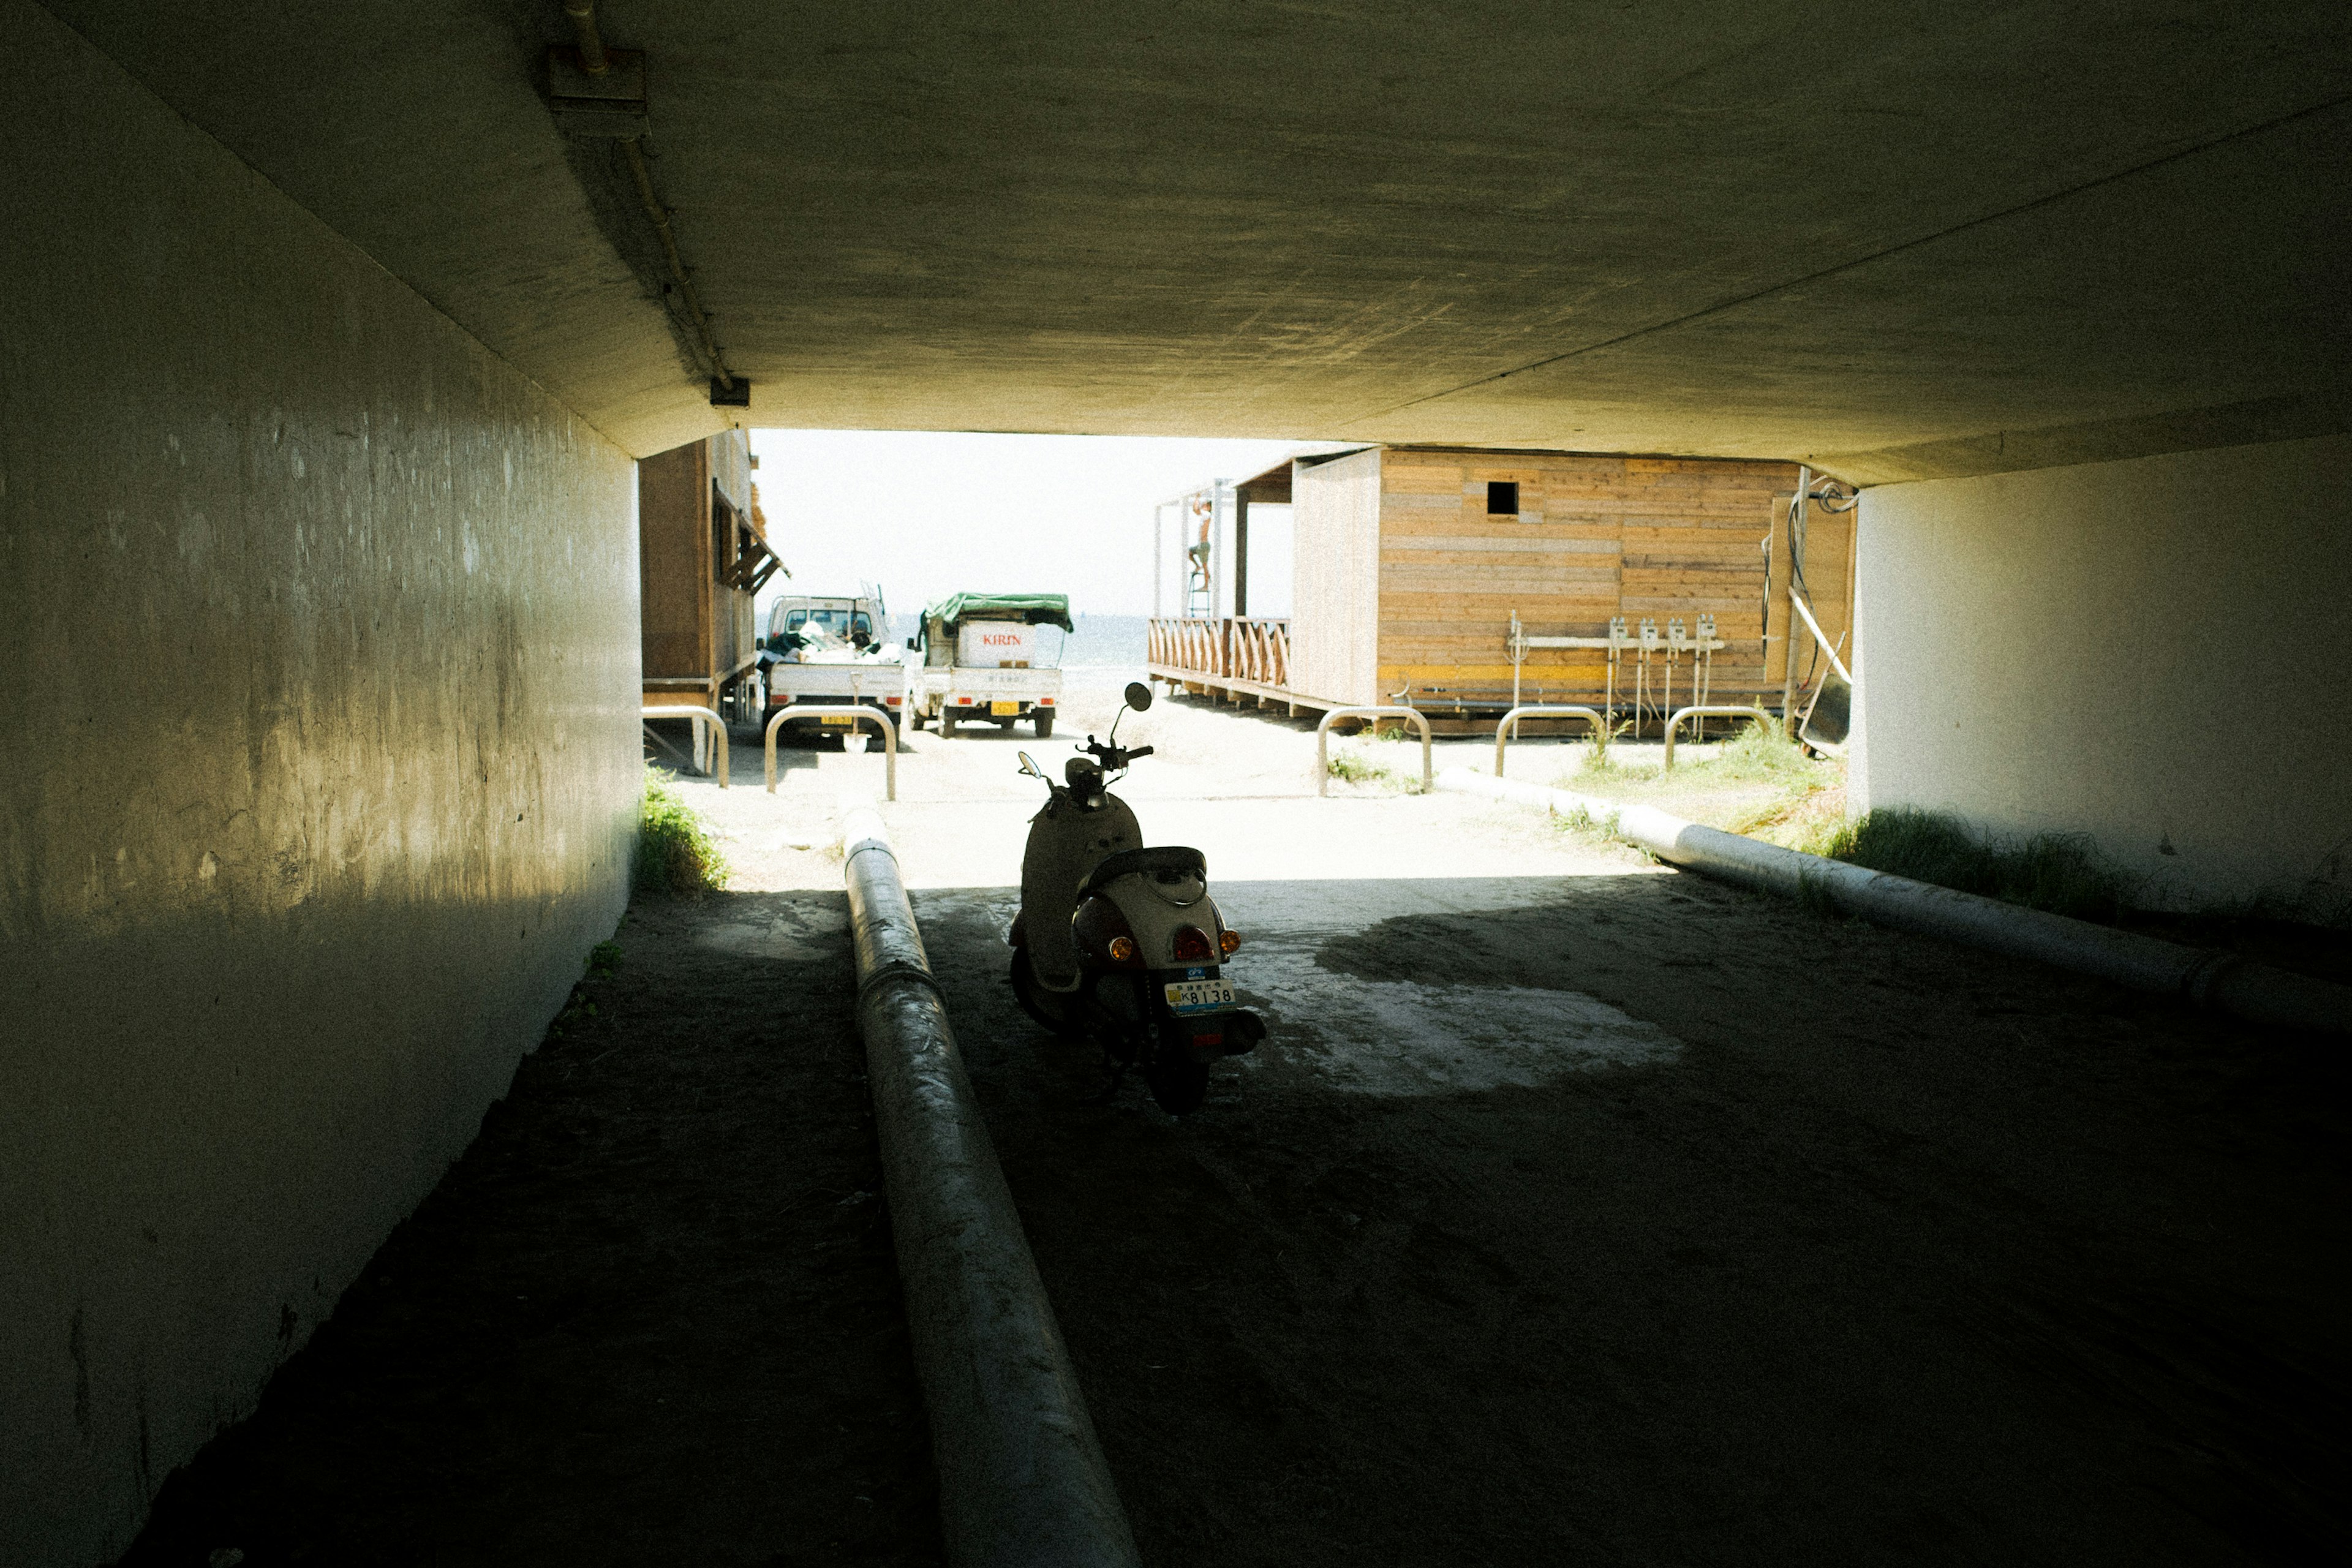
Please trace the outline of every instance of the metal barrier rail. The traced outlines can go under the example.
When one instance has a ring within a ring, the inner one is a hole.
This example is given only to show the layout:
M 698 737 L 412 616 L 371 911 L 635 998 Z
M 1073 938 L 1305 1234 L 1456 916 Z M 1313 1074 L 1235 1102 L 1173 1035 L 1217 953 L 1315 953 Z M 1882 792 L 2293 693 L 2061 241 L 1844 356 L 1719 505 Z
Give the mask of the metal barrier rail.
M 1426 717 L 1416 709 L 1403 706 L 1381 705 L 1334 709 L 1325 713 L 1317 729 L 1317 781 L 1318 796 L 1328 795 L 1328 737 L 1329 727 L 1336 721 L 1343 719 L 1400 716 L 1411 719 L 1418 728 L 1422 743 L 1424 792 L 1433 789 L 1434 784 L 1431 746 L 1431 730 Z
M 713 710 L 699 706 L 675 705 L 671 706 L 648 706 L 641 709 L 642 719 L 688 717 L 694 721 L 698 728 L 704 721 L 709 722 L 715 737 L 716 777 L 720 789 L 730 787 L 729 731 L 726 721 Z
M 1676 731 L 1685 719 L 1712 716 L 1753 716 L 1759 723 L 1769 726 L 1776 723 L 1769 713 L 1760 707 L 1745 705 L 1710 705 L 1687 707 L 1675 712 L 1668 721 L 1665 729 L 1662 773 L 1673 767 Z
M 1498 721 L 1495 753 L 1495 777 L 1503 777 L 1507 741 L 1517 738 L 1517 724 L 1523 718 L 1581 718 L 1590 721 L 1605 739 L 1611 725 L 1601 713 L 1586 706 L 1531 704 L 1512 708 Z
M 776 732 L 784 722 L 804 718 L 845 717 L 858 721 L 869 721 L 880 727 L 886 745 L 887 799 L 896 801 L 897 727 L 886 714 L 868 707 L 833 704 L 822 705 L 793 704 L 781 709 L 769 720 L 764 734 L 766 789 L 772 794 L 777 788 Z

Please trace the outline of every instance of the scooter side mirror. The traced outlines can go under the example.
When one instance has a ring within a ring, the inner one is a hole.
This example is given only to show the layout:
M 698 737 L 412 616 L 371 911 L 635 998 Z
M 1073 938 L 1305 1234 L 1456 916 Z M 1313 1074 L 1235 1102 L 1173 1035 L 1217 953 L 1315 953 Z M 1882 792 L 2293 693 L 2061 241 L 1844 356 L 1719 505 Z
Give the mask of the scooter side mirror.
M 1045 776 L 1027 752 L 1024 751 L 1016 753 L 1020 763 L 1019 772 L 1024 774 L 1043 779 Z
M 1125 689 L 1124 694 L 1126 705 L 1138 711 L 1148 710 L 1153 704 L 1153 696 L 1150 687 L 1143 682 L 1129 682 Z

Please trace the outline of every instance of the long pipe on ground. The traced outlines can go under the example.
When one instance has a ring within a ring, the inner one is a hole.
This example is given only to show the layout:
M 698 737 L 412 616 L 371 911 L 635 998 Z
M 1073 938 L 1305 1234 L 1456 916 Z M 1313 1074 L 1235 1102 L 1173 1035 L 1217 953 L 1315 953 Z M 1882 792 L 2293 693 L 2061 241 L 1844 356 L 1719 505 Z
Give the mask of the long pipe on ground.
M 845 814 L 843 838 L 859 986 L 857 1005 L 908 1318 L 930 1422 L 947 1556 L 959 1568 L 1140 1568 L 1136 1548 L 1065 1346 L 976 1102 L 880 816 L 866 806 Z
M 655 229 L 667 263 L 716 381 L 730 391 L 736 384 L 723 360 L 698 295 L 676 241 L 668 212 L 656 193 L 639 138 L 630 137 L 621 145 L 642 205 Z M 602 76 L 611 68 L 609 57 L 596 19 L 593 0 L 563 0 L 563 11 L 573 25 L 582 69 L 589 76 Z
M 2315 1032 L 2352 1033 L 2352 989 L 2211 950 L 2194 948 L 1857 867 L 1685 821 L 1651 806 L 1631 805 L 1453 768 L 1439 775 L 1437 788 L 1541 805 L 1563 816 L 1581 813 L 1669 863 L 1787 897 L 1819 897 L 1843 910 L 1884 926 L 2053 965 L 2147 992 L 2176 995 L 2258 1023 Z

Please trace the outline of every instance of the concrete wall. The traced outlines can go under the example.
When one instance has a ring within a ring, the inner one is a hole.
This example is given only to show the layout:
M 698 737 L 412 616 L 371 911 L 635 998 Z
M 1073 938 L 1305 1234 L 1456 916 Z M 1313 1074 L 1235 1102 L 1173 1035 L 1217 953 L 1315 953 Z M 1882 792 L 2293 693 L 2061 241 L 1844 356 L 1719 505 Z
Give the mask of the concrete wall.
M 0 1561 L 15 1568 L 100 1562 L 128 1541 L 165 1474 L 236 1417 L 457 1152 L 622 909 L 637 773 L 634 482 L 625 455 L 31 5 L 0 0 L 12 65 L 0 174 Z
M 1858 570 L 1860 682 L 1853 797 L 1858 809 L 1899 805 L 1948 810 L 1998 833 L 2087 832 L 2160 903 L 2180 908 L 2273 895 L 2321 920 L 2352 916 L 2352 781 L 2343 696 L 2352 638 L 2352 437 L 2335 437 L 1979 478 L 1882 486 L 1863 493 Z

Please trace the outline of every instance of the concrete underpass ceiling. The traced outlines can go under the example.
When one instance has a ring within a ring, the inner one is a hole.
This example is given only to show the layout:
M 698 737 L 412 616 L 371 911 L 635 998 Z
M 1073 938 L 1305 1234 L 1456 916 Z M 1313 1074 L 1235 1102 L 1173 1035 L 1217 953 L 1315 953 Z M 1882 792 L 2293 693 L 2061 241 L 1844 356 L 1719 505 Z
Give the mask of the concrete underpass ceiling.
M 2075 5 L 1276 3 L 965 5 L 909 7 L 634 0 L 598 7 L 610 43 L 647 51 L 656 173 L 730 366 L 753 381 L 755 425 L 1353 438 L 1807 458 L 1864 481 L 2009 468 L 2340 430 L 2352 419 L 2352 7 L 2328 3 Z M 717 426 L 685 334 L 662 296 L 656 253 L 602 144 L 566 142 L 543 103 L 543 48 L 571 37 L 557 0 L 417 0 L 403 6 L 177 0 L 49 0 L 54 11 L 205 130 L 630 450 L 643 456 Z

